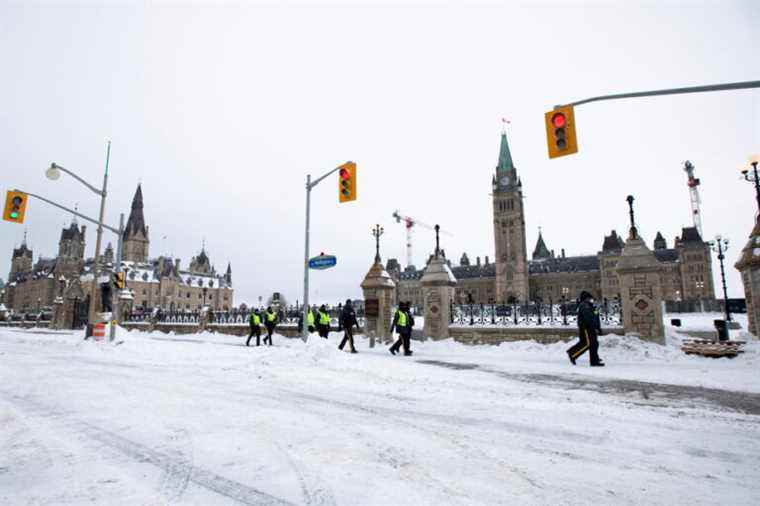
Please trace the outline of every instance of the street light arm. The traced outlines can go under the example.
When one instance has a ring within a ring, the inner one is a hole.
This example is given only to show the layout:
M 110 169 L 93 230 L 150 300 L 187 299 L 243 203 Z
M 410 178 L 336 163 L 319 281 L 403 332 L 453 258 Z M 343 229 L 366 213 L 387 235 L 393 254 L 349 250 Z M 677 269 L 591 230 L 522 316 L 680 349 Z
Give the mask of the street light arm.
M 81 218 L 94 224 L 99 225 L 98 221 L 80 213 L 77 211 L 68 208 L 62 205 L 56 203 L 38 195 L 20 190 L 14 188 L 14 191 L 23 193 L 30 197 L 34 197 L 47 203 Z M 119 230 L 103 223 L 102 227 L 116 234 L 120 234 Z
M 309 184 L 308 189 L 310 189 L 314 187 L 324 179 L 329 176 L 336 172 L 340 169 L 340 167 L 336 167 L 315 180 Z
M 96 194 L 102 197 L 105 197 L 105 192 L 98 189 L 88 183 L 77 175 L 71 171 L 53 162 L 50 166 L 54 168 L 62 171 L 68 174 L 77 180 L 88 188 Z

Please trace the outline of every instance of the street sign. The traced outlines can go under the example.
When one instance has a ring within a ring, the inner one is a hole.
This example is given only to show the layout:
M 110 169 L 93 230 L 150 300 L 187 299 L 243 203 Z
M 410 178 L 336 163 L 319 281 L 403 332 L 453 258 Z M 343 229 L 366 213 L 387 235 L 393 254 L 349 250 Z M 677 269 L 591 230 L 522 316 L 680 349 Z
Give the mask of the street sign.
M 309 268 L 313 269 L 320 270 L 328 269 L 335 266 L 337 262 L 336 256 L 331 255 L 327 255 L 321 254 L 321 255 L 314 257 L 309 260 Z

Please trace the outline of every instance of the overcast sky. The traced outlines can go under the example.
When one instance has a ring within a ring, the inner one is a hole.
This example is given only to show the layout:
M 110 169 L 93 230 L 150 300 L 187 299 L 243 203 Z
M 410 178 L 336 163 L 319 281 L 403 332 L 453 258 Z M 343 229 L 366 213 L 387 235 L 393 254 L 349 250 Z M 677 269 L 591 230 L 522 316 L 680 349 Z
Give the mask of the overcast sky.
M 116 225 L 120 211 L 127 214 L 137 184 L 142 181 L 151 257 L 169 253 L 187 266 L 205 238 L 208 253 L 219 271 L 231 261 L 236 304 L 281 291 L 293 302 L 302 299 L 305 180 L 351 159 L 358 163 L 359 201 L 338 205 L 336 176 L 325 180 L 312 194 L 312 254 L 331 253 L 339 257 L 336 269 L 312 273 L 312 298 L 333 302 L 362 294 L 359 286 L 375 255 L 371 227 L 377 222 L 385 227 L 380 255 L 404 259 L 404 230 L 390 218 L 394 208 L 453 233 L 442 241 L 449 258 L 495 256 L 489 188 L 498 155 L 502 116 L 511 120 L 508 132 L 513 158 L 524 185 L 529 255 L 541 225 L 548 247 L 572 255 L 597 253 L 607 232 L 627 232 L 627 194 L 635 194 L 638 226 L 650 246 L 658 229 L 671 242 L 691 220 L 683 161 L 691 160 L 701 181 L 705 236 L 722 233 L 732 241 L 727 256 L 729 296 L 744 296 L 734 264 L 751 230 L 756 207 L 752 186 L 740 180 L 739 166 L 760 149 L 760 89 L 594 103 L 576 108 L 579 154 L 549 161 L 542 115 L 554 105 L 601 94 L 760 79 L 760 2 L 722 2 L 547 4 L 539 7 L 483 2 L 471 8 L 455 2 L 355 6 L 356 2 L 223 7 L 173 5 L 165 7 L 0 6 L 0 169 L 3 191 L 14 187 L 41 194 L 96 216 L 99 199 L 69 177 L 49 182 L 43 172 L 52 160 L 100 185 L 108 138 L 113 142 L 107 219 Z M 25 225 L 36 257 L 56 255 L 61 226 L 71 218 L 39 201 L 30 202 Z M 24 227 L 4 222 L 0 224 L 0 277 L 7 279 L 12 249 L 21 242 Z M 432 234 L 419 229 L 413 245 L 418 266 L 435 246 Z M 95 227 L 87 226 L 88 256 L 94 253 Z M 717 295 L 720 269 L 714 258 Z

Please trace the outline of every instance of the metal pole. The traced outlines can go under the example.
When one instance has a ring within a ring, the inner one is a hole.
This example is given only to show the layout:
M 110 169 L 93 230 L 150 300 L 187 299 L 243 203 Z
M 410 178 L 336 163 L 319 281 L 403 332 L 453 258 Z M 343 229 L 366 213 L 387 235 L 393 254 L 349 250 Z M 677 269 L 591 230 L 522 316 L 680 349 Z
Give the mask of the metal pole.
M 309 303 L 309 242 L 310 220 L 310 205 L 311 177 L 308 173 L 306 183 L 306 200 L 305 223 L 305 241 L 304 264 L 304 278 L 303 317 L 302 335 L 304 342 L 308 339 L 308 327 L 307 318 Z
M 89 311 L 88 324 L 93 324 L 95 319 L 95 309 L 97 305 L 97 291 L 98 279 L 100 272 L 100 251 L 103 227 L 104 214 L 107 191 L 108 169 L 110 157 L 110 150 L 111 142 L 108 140 L 107 149 L 107 156 L 103 181 L 103 187 L 101 193 L 101 199 L 96 240 L 96 244 L 93 271 L 94 277 L 91 289 L 91 297 Z
M 113 294 L 114 300 L 113 304 L 114 314 L 112 318 L 109 340 L 114 342 L 115 336 L 115 328 L 121 321 L 120 295 L 120 291 L 116 286 Z M 119 230 L 117 241 L 117 245 L 116 258 L 114 270 L 115 275 L 118 275 L 122 270 L 121 266 L 123 253 L 123 240 L 124 218 L 124 214 L 120 213 Z M 126 276 L 125 278 L 125 289 L 126 287 Z
M 726 322 L 731 321 L 731 317 L 728 305 L 727 289 L 726 282 L 724 266 L 724 259 L 725 257 L 723 253 L 722 239 L 717 241 L 718 245 L 718 257 L 720 262 L 722 285 L 724 296 L 724 302 L 726 318 Z
M 758 161 L 752 162 L 754 174 L 754 181 L 756 192 L 756 199 L 758 206 L 758 212 L 760 213 L 760 178 L 758 177 L 758 173 L 757 169 Z M 758 215 L 760 219 L 760 214 Z
M 678 94 L 719 91 L 756 88 L 760 88 L 760 81 L 748 81 L 744 82 L 740 82 L 712 85 L 676 88 L 659 90 L 640 92 L 614 94 L 594 97 L 569 103 L 565 105 L 575 106 L 597 101 L 650 96 Z M 558 108 L 563 106 L 555 106 Z

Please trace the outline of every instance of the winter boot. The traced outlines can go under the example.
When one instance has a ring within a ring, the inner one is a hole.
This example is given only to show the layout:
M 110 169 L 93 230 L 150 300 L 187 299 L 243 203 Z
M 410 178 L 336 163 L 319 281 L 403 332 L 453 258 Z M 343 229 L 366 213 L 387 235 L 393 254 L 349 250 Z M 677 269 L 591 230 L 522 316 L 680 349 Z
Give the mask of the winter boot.
M 572 365 L 576 365 L 576 361 L 575 359 L 570 352 L 569 350 L 567 353 L 567 354 Z

